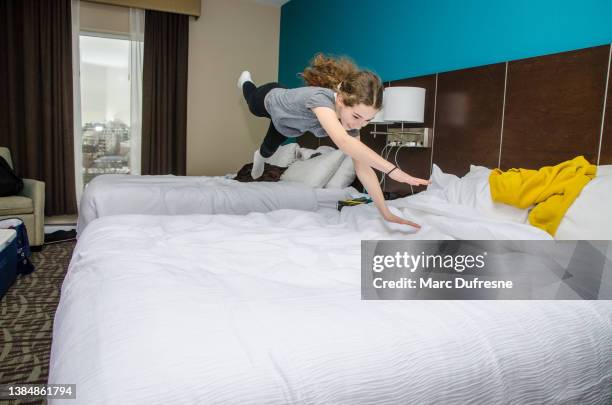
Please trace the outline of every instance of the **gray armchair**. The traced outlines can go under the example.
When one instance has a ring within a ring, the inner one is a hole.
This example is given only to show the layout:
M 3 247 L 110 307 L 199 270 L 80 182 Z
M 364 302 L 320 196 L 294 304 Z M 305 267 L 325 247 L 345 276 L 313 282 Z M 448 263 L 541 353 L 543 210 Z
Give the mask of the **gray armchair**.
M 39 246 L 44 244 L 44 225 L 45 183 L 43 182 L 31 179 L 23 179 L 24 187 L 20 194 L 14 196 L 0 197 L 0 219 L 13 218 L 20 218 L 24 223 L 28 232 L 29 242 L 31 246 Z M 0 147 L 0 155 L 13 167 L 11 156 L 9 149 L 4 147 Z

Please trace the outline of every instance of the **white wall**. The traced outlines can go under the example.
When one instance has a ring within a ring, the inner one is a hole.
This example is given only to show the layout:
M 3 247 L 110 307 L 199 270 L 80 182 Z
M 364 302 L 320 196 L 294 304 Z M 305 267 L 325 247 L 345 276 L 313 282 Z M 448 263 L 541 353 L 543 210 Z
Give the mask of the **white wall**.
M 255 81 L 260 84 L 277 80 L 280 25 L 280 8 L 244 0 L 202 0 L 202 15 L 198 20 L 190 19 L 187 137 L 187 175 L 220 175 L 239 170 L 242 165 L 252 161 L 253 151 L 260 146 L 270 121 L 252 116 L 249 112 L 240 90 L 236 87 L 236 80 L 242 70 L 250 70 Z

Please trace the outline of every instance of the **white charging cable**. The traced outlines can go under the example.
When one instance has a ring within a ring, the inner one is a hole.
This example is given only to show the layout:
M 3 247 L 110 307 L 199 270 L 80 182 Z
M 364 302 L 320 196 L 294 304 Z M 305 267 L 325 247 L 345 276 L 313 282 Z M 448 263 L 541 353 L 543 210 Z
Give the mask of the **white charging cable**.
M 381 188 L 384 188 L 385 173 L 383 172 L 382 171 L 381 177 L 379 181 L 379 185 L 381 185 Z M 381 151 L 380 153 L 381 157 L 385 158 L 384 157 L 384 154 L 389 145 L 387 144 L 385 144 L 385 145 Z
M 387 143 L 381 152 L 381 156 L 383 156 L 387 161 L 389 158 L 389 156 L 392 150 L 393 145 L 390 144 L 392 143 Z M 386 173 L 383 172 L 381 178 L 380 182 L 379 180 L 379 185 L 382 183 L 381 189 L 382 187 L 383 191 L 386 184 Z M 387 152 L 386 156 L 384 156 L 385 149 Z
M 396 166 L 401 170 L 402 170 L 398 162 L 397 158 L 399 151 L 402 147 L 406 147 L 406 145 L 405 144 L 401 144 L 397 149 L 395 153 L 394 160 Z M 411 193 L 414 194 L 413 186 L 410 183 Z

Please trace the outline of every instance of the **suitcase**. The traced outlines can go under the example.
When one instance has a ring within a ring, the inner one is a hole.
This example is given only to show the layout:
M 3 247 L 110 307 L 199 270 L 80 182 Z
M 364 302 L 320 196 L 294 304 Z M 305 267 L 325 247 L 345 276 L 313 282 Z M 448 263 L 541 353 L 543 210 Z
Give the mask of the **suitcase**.
M 25 225 L 21 219 L 17 218 L 10 218 L 8 219 L 0 220 L 0 229 L 13 229 L 16 233 L 17 257 L 17 274 L 27 275 L 35 270 L 35 268 L 30 260 L 31 254 L 27 232 Z
M 0 229 L 0 298 L 2 298 L 16 279 L 17 273 L 17 263 L 18 259 L 17 248 L 17 232 L 13 229 Z

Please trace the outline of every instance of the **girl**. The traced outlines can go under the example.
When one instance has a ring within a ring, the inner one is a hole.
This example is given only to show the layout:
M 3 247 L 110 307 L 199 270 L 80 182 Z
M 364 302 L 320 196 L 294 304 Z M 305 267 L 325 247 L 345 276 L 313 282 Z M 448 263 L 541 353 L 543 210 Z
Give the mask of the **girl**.
M 388 221 L 420 228 L 417 224 L 392 214 L 387 206 L 374 169 L 385 173 L 394 180 L 413 185 L 427 185 L 430 181 L 412 177 L 383 158 L 359 140 L 359 130 L 371 120 L 381 108 L 383 88 L 380 78 L 372 72 L 359 70 L 349 59 L 333 59 L 318 53 L 302 74 L 304 81 L 310 86 L 291 89 L 287 89 L 277 83 L 271 83 L 258 87 L 254 84 L 248 71 L 243 71 L 238 80 L 238 86 L 242 91 L 250 110 L 254 115 L 271 119 L 269 128 L 261 146 L 254 154 L 251 176 L 255 179 L 262 175 L 266 159 L 272 156 L 281 144 L 289 137 L 297 137 L 308 131 L 319 137 L 329 136 L 336 146 L 352 158 L 357 176 L 370 195 L 382 216 Z

